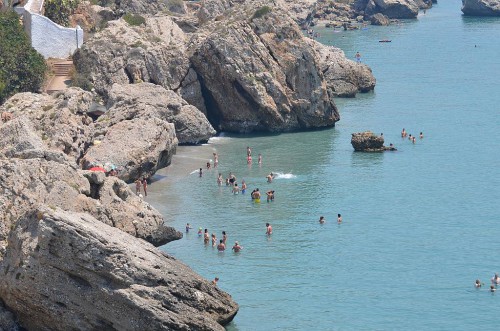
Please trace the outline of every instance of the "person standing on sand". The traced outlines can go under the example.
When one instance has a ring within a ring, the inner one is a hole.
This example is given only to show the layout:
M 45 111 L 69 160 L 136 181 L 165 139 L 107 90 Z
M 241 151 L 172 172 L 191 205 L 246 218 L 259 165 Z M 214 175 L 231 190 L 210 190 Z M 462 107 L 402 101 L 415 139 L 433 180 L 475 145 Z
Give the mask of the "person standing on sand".
M 140 193 L 141 183 L 141 181 L 138 177 L 135 182 L 136 194 L 137 195 L 141 194 Z
M 272 233 L 273 232 L 272 227 L 269 223 L 266 223 L 266 235 L 270 236 Z
M 143 188 L 145 196 L 147 196 L 147 189 L 148 183 L 146 177 L 143 177 L 142 184 L 143 184 Z
M 221 239 L 219 244 L 217 245 L 217 249 L 220 253 L 221 252 L 225 251 L 226 247 L 222 239 Z

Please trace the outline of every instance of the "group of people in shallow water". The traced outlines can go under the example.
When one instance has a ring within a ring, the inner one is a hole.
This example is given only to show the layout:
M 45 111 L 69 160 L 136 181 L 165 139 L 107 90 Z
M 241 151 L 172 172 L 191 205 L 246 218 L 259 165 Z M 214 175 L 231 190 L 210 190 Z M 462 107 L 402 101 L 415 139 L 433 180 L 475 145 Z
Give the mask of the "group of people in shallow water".
M 228 237 L 226 231 L 222 231 L 222 238 L 217 245 L 217 239 L 215 233 L 212 233 L 210 237 L 208 229 L 204 229 L 204 233 L 202 227 L 198 227 L 198 237 L 203 237 L 204 244 L 207 245 L 209 244 L 211 239 L 212 247 L 216 247 L 219 252 L 224 252 L 226 249 L 227 241 Z M 232 248 L 235 253 L 239 252 L 244 248 L 236 241 Z M 185 229 L 187 235 L 192 228 L 190 224 L 191 223 L 187 223 Z
M 401 136 L 404 140 L 407 136 L 409 140 L 414 144 L 416 143 L 416 136 L 412 135 L 413 134 L 408 134 L 405 129 L 406 128 L 403 128 L 401 134 Z M 424 137 L 423 132 L 420 132 L 419 137 L 421 139 L 425 138 Z
M 319 221 L 320 224 L 325 224 L 326 222 L 326 220 L 324 216 L 320 216 Z M 337 214 L 337 222 L 338 224 L 342 223 L 342 218 L 341 214 Z
M 499 277 L 498 273 L 495 273 L 493 277 L 491 279 L 491 284 L 489 289 L 493 294 L 496 290 L 498 285 L 500 285 L 500 275 Z M 483 283 L 478 279 L 477 278 L 474 285 L 477 289 L 481 288 L 484 283 Z

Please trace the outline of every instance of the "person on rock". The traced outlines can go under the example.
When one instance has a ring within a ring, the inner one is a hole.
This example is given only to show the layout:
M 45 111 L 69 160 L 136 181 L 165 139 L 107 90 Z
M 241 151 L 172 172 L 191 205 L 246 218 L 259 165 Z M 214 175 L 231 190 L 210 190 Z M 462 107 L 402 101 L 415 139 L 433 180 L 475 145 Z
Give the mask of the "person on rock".
M 135 182 L 136 194 L 137 195 L 141 194 L 140 193 L 141 187 L 141 181 L 138 177 Z

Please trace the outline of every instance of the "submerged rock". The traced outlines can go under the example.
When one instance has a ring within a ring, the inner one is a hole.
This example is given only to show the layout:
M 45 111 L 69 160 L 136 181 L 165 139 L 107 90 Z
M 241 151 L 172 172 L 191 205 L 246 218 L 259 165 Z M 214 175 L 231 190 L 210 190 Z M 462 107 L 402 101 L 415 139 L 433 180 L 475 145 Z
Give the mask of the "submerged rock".
M 462 11 L 464 15 L 473 16 L 500 16 L 500 0 L 462 0 Z
M 196 274 L 189 268 L 173 258 L 163 254 L 145 241 L 141 241 L 98 221 L 88 214 L 70 213 L 41 206 L 21 217 L 9 236 L 7 249 L 0 263 L 1 279 L 0 296 L 11 310 L 15 311 L 20 324 L 29 330 L 225 330 L 222 326 L 232 320 L 239 308 L 230 296 Z

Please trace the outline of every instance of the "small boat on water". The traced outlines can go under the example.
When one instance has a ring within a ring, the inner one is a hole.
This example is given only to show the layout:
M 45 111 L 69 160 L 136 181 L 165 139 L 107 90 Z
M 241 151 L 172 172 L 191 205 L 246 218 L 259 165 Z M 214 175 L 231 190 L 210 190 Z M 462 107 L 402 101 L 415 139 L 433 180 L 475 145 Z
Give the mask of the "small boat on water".
M 389 40 L 385 39 L 383 40 L 379 40 L 379 42 L 390 42 L 393 40 Z

